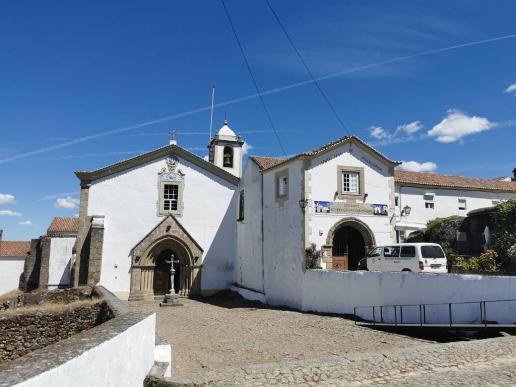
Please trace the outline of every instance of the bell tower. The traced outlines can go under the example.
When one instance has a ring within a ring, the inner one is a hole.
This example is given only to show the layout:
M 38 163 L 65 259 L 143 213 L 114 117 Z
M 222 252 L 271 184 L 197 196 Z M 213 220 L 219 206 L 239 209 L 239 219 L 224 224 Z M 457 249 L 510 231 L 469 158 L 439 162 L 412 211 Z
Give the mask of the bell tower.
M 225 119 L 223 125 L 214 137 L 210 140 L 209 149 L 209 161 L 219 167 L 240 178 L 242 176 L 243 148 L 244 141 L 229 127 L 227 119 Z

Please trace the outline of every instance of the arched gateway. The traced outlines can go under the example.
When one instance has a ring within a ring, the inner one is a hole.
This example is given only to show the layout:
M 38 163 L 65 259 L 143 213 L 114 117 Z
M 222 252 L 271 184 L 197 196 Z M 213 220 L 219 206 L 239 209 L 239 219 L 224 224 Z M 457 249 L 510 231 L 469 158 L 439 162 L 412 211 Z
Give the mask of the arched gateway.
M 186 296 L 200 293 L 201 267 L 197 263 L 203 252 L 202 248 L 198 244 L 173 215 L 169 215 L 132 249 L 131 286 L 129 300 L 137 300 L 167 293 L 171 286 L 180 295 Z M 170 272 L 171 262 L 174 262 L 175 276 L 174 284 L 170 284 Z
M 363 222 L 355 218 L 344 218 L 335 224 L 330 230 L 327 237 L 325 248 L 327 257 L 326 261 L 331 268 L 339 270 L 356 270 L 358 267 L 358 262 L 375 244 L 375 240 L 374 235 L 368 226 Z

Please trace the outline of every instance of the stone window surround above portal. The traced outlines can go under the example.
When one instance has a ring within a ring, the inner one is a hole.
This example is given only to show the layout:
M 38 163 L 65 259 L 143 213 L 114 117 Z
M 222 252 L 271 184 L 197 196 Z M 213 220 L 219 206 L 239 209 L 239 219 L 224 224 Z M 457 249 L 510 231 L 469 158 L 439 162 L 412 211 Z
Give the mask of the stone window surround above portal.
M 159 181 L 159 191 L 158 214 L 164 216 L 170 214 L 177 216 L 182 216 L 184 207 L 183 195 L 184 191 L 184 182 L 176 181 Z M 171 185 L 178 185 L 178 189 L 177 210 L 164 210 L 164 190 L 166 184 Z
M 364 167 L 354 167 L 338 165 L 337 168 L 337 198 L 343 200 L 349 199 L 352 200 L 360 199 L 363 200 L 365 196 L 365 188 Z M 353 172 L 358 173 L 359 177 L 359 193 L 357 194 L 352 193 L 343 191 L 343 172 Z
M 284 169 L 275 173 L 274 177 L 275 181 L 275 201 L 279 203 L 282 206 L 284 202 L 288 200 L 289 192 L 289 171 L 288 169 Z M 279 193 L 279 184 L 280 178 L 284 178 L 282 177 L 286 177 L 287 183 L 285 188 L 285 192 L 284 194 L 280 196 Z

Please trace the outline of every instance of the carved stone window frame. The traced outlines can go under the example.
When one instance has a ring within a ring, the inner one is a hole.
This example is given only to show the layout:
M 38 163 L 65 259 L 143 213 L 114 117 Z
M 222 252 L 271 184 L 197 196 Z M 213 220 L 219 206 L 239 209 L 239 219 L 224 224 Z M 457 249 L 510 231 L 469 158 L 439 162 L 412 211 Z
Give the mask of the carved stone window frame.
M 176 216 L 182 216 L 184 208 L 183 196 L 184 190 L 184 182 L 176 181 L 168 181 L 164 180 L 159 182 L 159 207 L 158 209 L 159 215 L 166 216 L 164 215 L 172 214 Z M 164 210 L 164 195 L 165 185 L 177 185 L 178 187 L 177 210 Z
M 160 170 L 158 174 L 158 193 L 157 212 L 158 216 L 165 216 L 171 214 L 179 217 L 183 215 L 184 207 L 184 178 L 185 174 L 179 168 L 179 160 L 176 156 L 171 156 L 165 160 L 167 167 Z M 164 210 L 164 197 L 165 185 L 178 185 L 177 209 L 173 210 Z
M 283 205 L 284 202 L 288 200 L 289 194 L 289 186 L 290 182 L 289 177 L 289 169 L 285 169 L 275 173 L 274 177 L 275 181 L 275 193 L 274 198 L 275 196 L 275 201 L 281 205 Z M 284 194 L 280 196 L 279 191 L 280 186 L 279 184 L 280 178 L 283 178 L 286 177 L 287 181 Z
M 357 199 L 364 200 L 365 194 L 365 188 L 364 167 L 354 167 L 338 165 L 337 168 L 337 195 L 338 199 L 345 200 L 355 200 Z M 359 193 L 358 194 L 343 191 L 343 172 L 353 172 L 358 173 L 359 179 Z

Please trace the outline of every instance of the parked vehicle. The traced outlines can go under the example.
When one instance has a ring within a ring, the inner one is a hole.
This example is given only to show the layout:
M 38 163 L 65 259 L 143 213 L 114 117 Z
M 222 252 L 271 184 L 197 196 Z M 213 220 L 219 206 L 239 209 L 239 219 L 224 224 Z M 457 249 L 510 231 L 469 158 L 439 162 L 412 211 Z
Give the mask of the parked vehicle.
M 396 271 L 417 272 L 440 273 L 447 273 L 447 258 L 441 246 L 433 243 L 405 243 L 403 244 L 394 244 L 376 247 L 367 255 L 367 269 L 371 271 Z
M 365 258 L 360 259 L 358 263 L 358 270 L 368 270 L 367 265 L 367 257 L 363 257 Z

